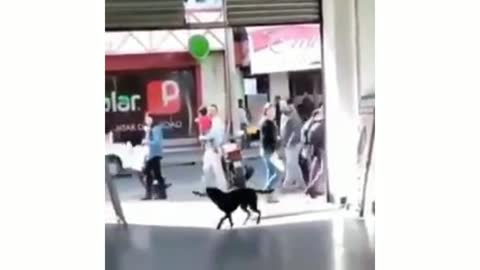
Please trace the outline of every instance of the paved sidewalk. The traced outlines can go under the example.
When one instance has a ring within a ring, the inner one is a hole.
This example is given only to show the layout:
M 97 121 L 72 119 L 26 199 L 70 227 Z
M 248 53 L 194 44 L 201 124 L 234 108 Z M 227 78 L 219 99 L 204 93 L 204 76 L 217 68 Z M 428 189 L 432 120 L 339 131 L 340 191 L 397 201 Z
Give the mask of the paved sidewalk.
M 167 226 L 188 227 L 214 228 L 223 214 L 215 205 L 206 198 L 194 201 L 146 201 L 132 200 L 122 202 L 122 206 L 126 219 L 129 224 L 155 225 Z M 327 218 L 339 211 L 337 207 L 326 203 L 324 198 L 320 198 L 313 200 L 306 197 L 301 194 L 288 194 L 280 196 L 280 202 L 273 204 L 266 203 L 263 195 L 259 195 L 259 208 L 262 212 L 262 220 L 261 225 L 275 225 L 296 222 L 319 220 Z M 233 215 L 234 227 L 238 228 L 243 227 L 257 226 L 255 222 L 256 214 L 252 212 L 252 216 L 246 226 L 242 225 L 246 215 L 241 209 L 237 209 Z M 105 205 L 105 223 L 115 223 L 116 220 L 111 203 L 107 202 Z M 228 222 L 224 222 L 224 228 L 229 228 Z
M 134 224 L 141 224 L 208 228 L 215 227 L 222 213 L 206 198 L 201 198 L 193 195 L 192 190 L 198 190 L 202 187 L 201 178 L 201 163 L 193 165 L 173 166 L 165 166 L 162 171 L 168 182 L 174 184 L 168 191 L 169 201 L 139 201 L 145 192 L 143 187 L 138 180 L 132 177 L 123 177 L 114 180 L 118 190 L 127 222 Z M 308 199 L 303 193 L 299 192 L 295 194 L 280 194 L 280 204 L 266 204 L 264 195 L 259 195 L 259 206 L 265 219 L 262 224 L 268 225 L 286 223 L 305 220 L 315 220 L 331 215 L 333 206 L 327 204 L 324 196 L 314 200 Z M 266 170 L 263 163 L 260 159 L 246 160 L 246 163 L 254 167 L 255 172 L 248 184 L 256 188 L 261 188 L 264 184 Z M 105 207 L 105 215 L 107 223 L 115 222 L 115 217 L 112 206 L 107 195 Z M 234 215 L 234 223 L 240 226 L 245 218 L 243 211 L 239 210 Z M 252 220 L 249 225 L 256 225 Z

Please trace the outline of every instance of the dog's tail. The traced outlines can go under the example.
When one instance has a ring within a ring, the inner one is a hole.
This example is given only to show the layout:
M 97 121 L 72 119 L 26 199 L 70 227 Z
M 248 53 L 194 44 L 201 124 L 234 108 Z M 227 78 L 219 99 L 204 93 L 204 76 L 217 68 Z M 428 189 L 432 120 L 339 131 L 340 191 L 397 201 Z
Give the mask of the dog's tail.
M 197 191 L 192 191 L 193 194 L 200 197 L 206 197 L 207 195 L 208 194 Z
M 261 194 L 270 194 L 275 190 L 271 189 L 267 189 L 269 190 L 255 190 L 256 193 Z

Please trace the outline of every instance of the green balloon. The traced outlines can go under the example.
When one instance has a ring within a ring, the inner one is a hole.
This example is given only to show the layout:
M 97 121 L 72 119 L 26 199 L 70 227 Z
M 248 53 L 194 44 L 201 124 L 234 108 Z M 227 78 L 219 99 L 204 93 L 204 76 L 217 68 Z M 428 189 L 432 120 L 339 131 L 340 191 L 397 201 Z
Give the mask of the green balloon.
M 207 39 L 202 35 L 194 35 L 190 37 L 189 42 L 189 51 L 192 56 L 198 60 L 202 60 L 206 58 L 209 55 L 210 49 L 209 43 Z

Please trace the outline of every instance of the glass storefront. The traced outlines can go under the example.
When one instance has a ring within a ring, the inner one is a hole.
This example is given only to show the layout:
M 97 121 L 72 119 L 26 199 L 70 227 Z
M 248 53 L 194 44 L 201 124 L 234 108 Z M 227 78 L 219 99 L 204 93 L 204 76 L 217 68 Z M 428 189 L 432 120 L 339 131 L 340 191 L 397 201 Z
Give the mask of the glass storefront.
M 105 87 L 105 108 L 106 132 L 113 132 L 115 142 L 125 142 L 129 141 L 134 145 L 139 144 L 144 137 L 143 126 L 145 113 L 150 113 L 164 125 L 164 135 L 166 139 L 194 138 L 198 135 L 194 120 L 198 106 L 198 95 L 196 87 L 194 69 L 184 68 L 175 70 L 155 69 L 106 72 Z

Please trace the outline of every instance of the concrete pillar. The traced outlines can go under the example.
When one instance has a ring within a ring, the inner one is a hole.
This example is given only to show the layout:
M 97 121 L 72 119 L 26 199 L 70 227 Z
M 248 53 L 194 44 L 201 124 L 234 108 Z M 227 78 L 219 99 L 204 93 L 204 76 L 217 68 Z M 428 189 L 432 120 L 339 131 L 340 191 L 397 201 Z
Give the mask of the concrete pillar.
M 356 141 L 358 137 L 357 125 L 358 111 L 358 97 L 356 71 L 354 11 L 354 0 L 323 0 L 324 32 L 324 50 L 325 86 L 326 136 L 327 163 L 331 190 L 336 200 L 342 197 L 351 195 L 354 191 L 357 171 L 356 160 Z
M 225 38 L 226 42 L 225 49 L 225 64 L 228 73 L 224 75 L 226 75 L 227 83 L 226 91 L 228 91 L 228 94 L 226 93 L 229 98 L 226 102 L 227 110 L 230 110 L 231 115 L 231 119 L 229 119 L 233 128 L 234 135 L 236 135 L 240 129 L 240 126 L 238 114 L 238 99 L 242 97 L 238 93 L 243 92 L 241 88 L 243 88 L 242 84 L 240 71 L 236 68 L 235 61 L 235 55 L 233 33 L 232 27 L 225 30 Z M 226 113 L 227 117 L 230 113 Z
M 321 82 L 321 77 L 315 77 L 313 83 L 313 99 L 316 107 L 318 107 L 320 103 L 323 103 L 323 94 L 321 90 L 322 85 Z
M 240 99 L 244 99 L 244 93 L 243 76 L 241 72 L 238 68 L 235 68 L 234 72 L 232 72 L 231 81 L 232 91 L 232 95 L 233 113 L 232 118 L 234 125 L 234 130 L 236 135 L 239 130 L 240 130 L 240 121 L 238 111 L 237 112 L 238 106 L 238 100 Z
M 278 73 L 273 73 L 269 74 L 270 90 L 270 97 L 272 102 L 274 98 L 276 95 L 280 96 L 283 98 L 288 98 L 290 97 L 288 72 L 280 72 Z
M 224 73 L 223 52 L 214 52 L 201 62 L 201 67 L 202 95 L 203 105 L 215 104 L 218 106 L 220 115 L 223 119 L 226 119 L 225 106 L 225 98 L 226 100 L 225 92 Z

